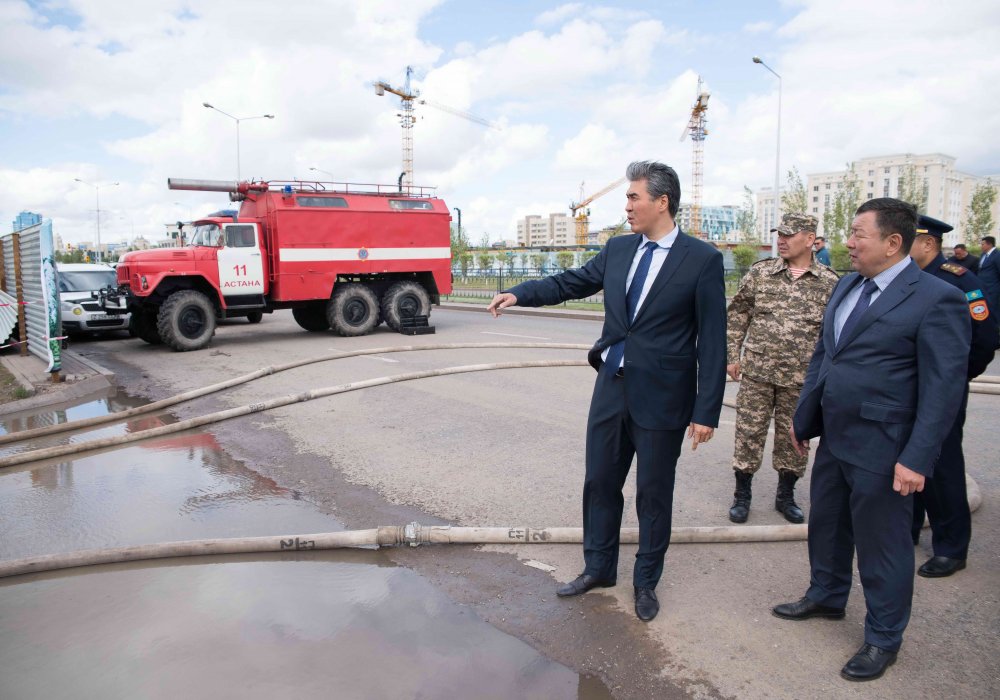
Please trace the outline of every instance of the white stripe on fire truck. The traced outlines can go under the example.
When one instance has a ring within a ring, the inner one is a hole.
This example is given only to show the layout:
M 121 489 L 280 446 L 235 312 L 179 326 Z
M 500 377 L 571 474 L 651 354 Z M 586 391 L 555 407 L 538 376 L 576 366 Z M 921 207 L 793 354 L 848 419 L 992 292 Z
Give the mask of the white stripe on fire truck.
M 426 259 L 449 259 L 451 255 L 451 247 L 409 247 L 405 248 L 291 248 L 278 249 L 281 262 L 319 262 L 367 260 L 372 261 Z

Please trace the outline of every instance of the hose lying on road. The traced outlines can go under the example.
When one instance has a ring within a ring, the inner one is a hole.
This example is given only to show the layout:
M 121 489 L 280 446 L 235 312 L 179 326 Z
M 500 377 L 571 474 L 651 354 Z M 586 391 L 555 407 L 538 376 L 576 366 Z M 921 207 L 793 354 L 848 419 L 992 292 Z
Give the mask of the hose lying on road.
M 472 527 L 428 526 L 412 523 L 405 526 L 389 526 L 372 529 L 301 535 L 193 540 L 104 549 L 94 549 L 19 559 L 0 562 L 0 578 L 76 567 L 176 557 L 335 549 L 341 548 L 431 544 L 539 544 L 582 543 L 582 527 L 537 528 L 517 527 Z M 804 540 L 806 535 L 806 525 L 770 526 L 678 527 L 672 530 L 671 543 L 762 542 Z M 621 543 L 634 544 L 638 542 L 638 528 L 621 528 Z
M 589 366 L 585 359 L 571 360 L 545 360 L 467 365 L 420 371 L 353 382 L 278 397 L 201 416 L 154 428 L 83 442 L 38 449 L 0 457 L 0 468 L 13 466 L 39 460 L 79 454 L 92 450 L 121 445 L 154 437 L 159 437 L 242 416 L 305 401 L 382 385 L 431 377 L 494 370 L 528 368 Z
M 590 345 L 562 343 L 506 343 L 445 343 L 374 348 L 345 352 L 332 353 L 270 366 L 221 382 L 193 390 L 148 404 L 119 412 L 24 430 L 0 436 L 0 445 L 75 430 L 79 430 L 122 420 L 156 411 L 264 377 L 311 364 L 352 357 L 414 351 L 432 350 L 516 348 L 521 349 L 555 349 L 590 350 Z

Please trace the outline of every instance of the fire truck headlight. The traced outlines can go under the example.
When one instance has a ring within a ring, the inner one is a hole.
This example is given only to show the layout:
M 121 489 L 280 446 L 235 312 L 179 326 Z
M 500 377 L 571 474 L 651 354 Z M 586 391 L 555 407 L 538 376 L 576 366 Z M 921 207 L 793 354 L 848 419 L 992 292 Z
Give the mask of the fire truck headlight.
M 148 289 L 148 283 L 147 279 L 145 275 L 140 276 L 141 289 L 145 290 Z

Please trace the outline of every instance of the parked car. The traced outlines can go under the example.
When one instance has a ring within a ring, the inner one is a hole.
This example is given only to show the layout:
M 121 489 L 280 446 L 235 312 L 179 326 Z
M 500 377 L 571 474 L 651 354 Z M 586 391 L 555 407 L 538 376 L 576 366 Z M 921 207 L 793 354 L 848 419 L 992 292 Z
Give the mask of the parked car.
M 130 314 L 110 315 L 104 312 L 97 298 L 91 293 L 109 286 L 117 286 L 116 272 L 111 266 L 103 264 L 85 264 L 57 263 L 57 271 L 63 332 L 68 335 L 125 330 L 129 330 Z

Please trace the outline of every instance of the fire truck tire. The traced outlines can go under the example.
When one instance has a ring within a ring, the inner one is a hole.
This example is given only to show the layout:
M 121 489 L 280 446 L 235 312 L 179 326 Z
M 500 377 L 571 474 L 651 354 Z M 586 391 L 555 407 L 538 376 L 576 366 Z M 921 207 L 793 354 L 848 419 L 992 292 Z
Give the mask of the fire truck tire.
M 160 309 L 157 324 L 160 335 L 168 346 L 177 351 L 188 351 L 200 349 L 208 345 L 214 333 L 216 324 L 215 310 L 212 304 L 204 294 L 193 290 L 183 290 L 170 295 Z
M 394 331 L 399 332 L 402 325 L 401 319 L 421 315 L 429 315 L 431 311 L 431 302 L 427 291 L 418 283 L 410 281 L 404 281 L 393 284 L 386 292 L 381 301 L 381 313 L 387 325 Z
M 130 333 L 134 332 L 135 335 L 147 343 L 154 345 L 162 344 L 162 340 L 157 325 L 157 313 L 155 309 L 153 310 L 145 310 L 132 313 L 129 327 Z
M 299 326 L 305 330 L 311 332 L 321 332 L 330 329 L 330 324 L 327 319 L 325 305 L 321 302 L 316 304 L 302 307 L 293 308 L 292 313 L 294 319 Z
M 257 324 L 261 322 L 263 318 L 263 312 L 257 311 L 253 312 L 249 312 L 246 317 L 250 324 Z
M 374 292 L 366 286 L 358 283 L 348 283 L 337 288 L 327 306 L 326 317 L 334 331 L 340 336 L 359 336 L 371 333 L 379 323 L 379 302 Z

